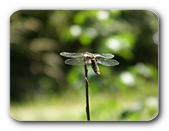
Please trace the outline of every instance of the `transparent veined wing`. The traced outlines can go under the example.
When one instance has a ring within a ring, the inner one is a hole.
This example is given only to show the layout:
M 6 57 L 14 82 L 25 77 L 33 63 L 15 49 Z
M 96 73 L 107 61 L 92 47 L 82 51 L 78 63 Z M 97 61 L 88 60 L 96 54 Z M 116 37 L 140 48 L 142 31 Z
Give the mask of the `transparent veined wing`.
M 84 58 L 78 58 L 76 59 L 67 59 L 65 62 L 65 64 L 72 65 L 83 66 L 86 62 L 86 64 L 90 64 L 90 62 L 86 61 L 84 64 Z
M 94 54 L 95 57 L 99 57 L 107 59 L 110 59 L 114 57 L 114 55 L 109 53 L 107 54 Z
M 66 52 L 62 52 L 59 54 L 65 57 L 74 58 L 84 57 L 84 53 L 74 53 Z
M 105 66 L 114 66 L 119 64 L 120 63 L 116 60 L 112 59 L 99 59 L 98 58 L 97 63 Z

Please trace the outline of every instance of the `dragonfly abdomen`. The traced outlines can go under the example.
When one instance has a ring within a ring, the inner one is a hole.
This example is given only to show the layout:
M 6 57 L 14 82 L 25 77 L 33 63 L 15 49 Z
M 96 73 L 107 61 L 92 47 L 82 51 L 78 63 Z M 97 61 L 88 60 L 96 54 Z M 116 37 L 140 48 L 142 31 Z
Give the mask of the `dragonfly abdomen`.
M 92 59 L 91 61 L 91 65 L 93 70 L 96 74 L 100 75 L 100 71 L 95 59 Z

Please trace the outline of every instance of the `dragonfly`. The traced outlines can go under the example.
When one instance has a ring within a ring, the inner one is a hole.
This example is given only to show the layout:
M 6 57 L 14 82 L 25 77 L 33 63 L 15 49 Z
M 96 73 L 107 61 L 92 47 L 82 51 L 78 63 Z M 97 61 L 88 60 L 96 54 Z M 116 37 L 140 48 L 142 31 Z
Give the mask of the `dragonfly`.
M 65 57 L 72 58 L 74 59 L 67 59 L 65 62 L 65 64 L 72 65 L 80 66 L 87 65 L 91 65 L 91 66 L 93 70 L 96 74 L 100 75 L 100 71 L 98 65 L 99 64 L 106 66 L 115 66 L 119 64 L 120 63 L 116 60 L 112 59 L 114 56 L 113 54 L 107 53 L 102 54 L 94 53 L 84 52 L 86 53 L 77 53 L 65 52 L 61 52 L 60 55 Z

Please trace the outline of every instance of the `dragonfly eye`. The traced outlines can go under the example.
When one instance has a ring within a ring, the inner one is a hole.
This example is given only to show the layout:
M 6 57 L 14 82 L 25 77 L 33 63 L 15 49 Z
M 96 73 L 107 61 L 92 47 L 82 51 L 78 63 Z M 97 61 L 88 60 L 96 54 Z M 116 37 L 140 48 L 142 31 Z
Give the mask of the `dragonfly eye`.
M 88 59 L 92 58 L 89 56 L 84 57 L 87 59 Z

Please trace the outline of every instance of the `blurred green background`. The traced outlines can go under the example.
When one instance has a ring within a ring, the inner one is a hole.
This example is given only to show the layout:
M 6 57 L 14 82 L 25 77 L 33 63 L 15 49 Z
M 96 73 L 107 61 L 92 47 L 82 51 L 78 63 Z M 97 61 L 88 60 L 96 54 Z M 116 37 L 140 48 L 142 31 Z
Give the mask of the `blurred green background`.
M 158 66 L 158 18 L 156 14 L 147 10 L 20 10 L 13 13 L 10 18 L 10 113 L 12 117 L 18 120 L 31 121 L 86 121 L 85 100 L 85 91 L 84 66 L 72 66 L 64 64 L 65 58 L 58 54 L 64 51 L 71 52 L 111 53 L 115 55 L 115 59 L 120 63 L 118 66 L 110 67 L 99 65 L 101 75 L 96 75 L 89 66 L 89 92 L 91 121 L 147 121 L 151 120 L 157 116 L 159 111 Z

